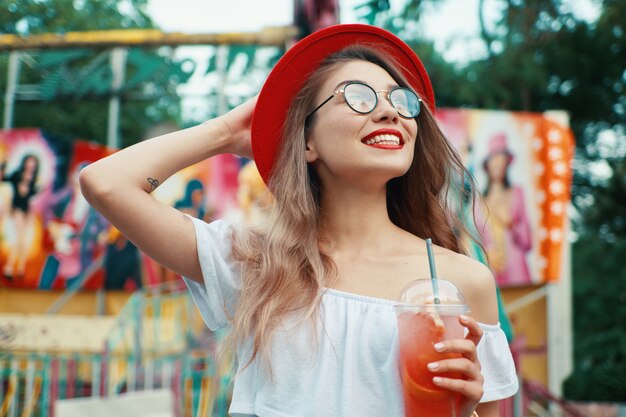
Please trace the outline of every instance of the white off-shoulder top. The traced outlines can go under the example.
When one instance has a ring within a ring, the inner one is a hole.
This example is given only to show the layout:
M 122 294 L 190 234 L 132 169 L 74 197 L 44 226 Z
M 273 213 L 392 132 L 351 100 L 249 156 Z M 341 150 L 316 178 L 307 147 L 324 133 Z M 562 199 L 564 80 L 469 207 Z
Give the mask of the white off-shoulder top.
M 230 414 L 236 417 L 316 417 L 321 416 L 404 417 L 402 389 L 398 366 L 399 354 L 396 319 L 393 301 L 354 294 L 326 288 L 322 297 L 319 323 L 315 335 L 308 321 L 294 326 L 288 319 L 274 336 L 270 347 L 272 375 L 270 379 L 259 357 L 242 371 L 250 356 L 249 346 L 240 346 L 237 350 L 239 371 L 235 379 Z M 233 314 L 240 288 L 239 265 L 232 261 L 230 254 L 230 224 L 222 219 L 209 224 L 193 218 L 197 241 L 198 254 L 204 280 L 203 284 L 184 278 L 205 322 L 213 330 L 229 325 L 227 314 Z M 484 393 L 481 402 L 488 402 L 512 396 L 518 390 L 518 382 L 511 354 L 504 334 L 499 325 L 480 324 L 485 333 L 477 348 L 484 378 Z

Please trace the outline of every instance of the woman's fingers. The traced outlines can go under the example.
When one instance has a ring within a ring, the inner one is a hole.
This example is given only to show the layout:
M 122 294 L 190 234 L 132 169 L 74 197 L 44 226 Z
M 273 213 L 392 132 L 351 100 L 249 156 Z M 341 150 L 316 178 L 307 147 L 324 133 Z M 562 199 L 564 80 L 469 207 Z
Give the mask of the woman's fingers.
M 475 320 L 468 316 L 460 315 L 459 322 L 468 329 L 466 337 L 462 339 L 455 339 L 438 342 L 434 346 L 436 351 L 442 353 L 454 353 L 462 355 L 460 357 L 442 360 L 428 364 L 428 368 L 433 374 L 433 382 L 442 388 L 459 393 L 464 397 L 463 403 L 473 408 L 483 396 L 483 385 L 484 379 L 481 373 L 481 368 L 476 348 L 483 336 L 483 330 Z M 451 374 L 457 374 L 457 377 L 450 378 Z
M 471 361 L 465 358 L 455 358 L 453 359 L 448 359 L 428 364 L 428 369 L 435 374 L 444 373 L 459 373 L 463 375 L 465 380 L 474 380 L 482 382 L 483 378 L 478 364 Z
M 230 135 L 231 139 L 230 146 L 227 147 L 227 151 L 248 158 L 252 158 L 252 150 L 250 140 L 250 133 L 251 123 L 258 96 L 257 95 L 223 115 L 219 118 L 226 128 Z
M 478 345 L 483 335 L 483 331 L 477 321 L 470 317 L 465 315 L 460 315 L 459 320 L 462 325 L 468 329 L 468 333 L 465 339 L 473 341 L 474 345 Z
M 434 362 L 428 365 L 429 370 L 434 373 L 433 383 L 445 389 L 457 392 L 464 396 L 466 401 L 472 403 L 477 402 L 481 399 L 484 392 L 483 387 L 484 379 L 477 364 L 465 358 L 457 358 L 455 359 L 450 359 Z M 449 378 L 445 376 L 454 373 L 461 374 L 463 378 Z
M 482 397 L 484 392 L 483 385 L 484 379 L 481 373 L 481 368 L 476 348 L 483 336 L 483 330 L 475 320 L 465 315 L 460 315 L 459 322 L 468 329 L 466 337 L 462 339 L 447 340 L 436 343 L 434 347 L 440 353 L 459 353 L 461 357 L 446 359 L 428 364 L 428 368 L 433 374 L 433 383 L 444 389 L 459 393 L 462 397 L 462 409 L 473 410 Z
M 466 339 L 455 339 L 453 340 L 449 340 L 435 344 L 435 349 L 440 353 L 459 353 L 470 361 L 476 363 L 480 370 L 480 365 L 478 361 L 476 346 L 472 340 Z
M 459 393 L 472 403 L 478 403 L 482 397 L 484 392 L 482 382 L 448 378 L 437 376 L 433 378 L 433 382 L 438 386 L 445 389 Z

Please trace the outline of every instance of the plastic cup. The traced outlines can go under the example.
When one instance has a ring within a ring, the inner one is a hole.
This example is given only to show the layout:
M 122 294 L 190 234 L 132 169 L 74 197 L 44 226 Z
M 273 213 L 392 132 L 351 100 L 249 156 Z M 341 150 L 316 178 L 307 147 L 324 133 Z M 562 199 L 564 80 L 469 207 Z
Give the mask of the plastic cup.
M 400 351 L 399 359 L 405 409 L 405 417 L 455 417 L 459 416 L 460 395 L 436 386 L 432 381 L 433 377 L 462 378 L 458 373 L 433 373 L 427 368 L 427 364 L 450 358 L 460 357 L 460 354 L 437 352 L 434 348 L 435 343 L 446 340 L 463 338 L 465 329 L 459 322 L 458 316 L 469 311 L 462 294 L 450 281 L 438 279 L 440 304 L 435 304 L 431 280 L 415 280 L 407 286 L 401 295 L 402 304 L 396 305 L 395 310 L 397 319 Z

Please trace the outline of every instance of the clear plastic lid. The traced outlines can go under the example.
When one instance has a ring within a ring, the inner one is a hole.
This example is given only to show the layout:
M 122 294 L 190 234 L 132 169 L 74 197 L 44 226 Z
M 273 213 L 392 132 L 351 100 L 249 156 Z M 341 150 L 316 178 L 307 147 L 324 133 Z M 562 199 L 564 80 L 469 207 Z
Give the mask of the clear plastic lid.
M 439 304 L 436 304 L 431 279 L 419 279 L 410 282 L 403 290 L 400 296 L 401 305 L 397 306 L 399 308 L 413 307 L 418 306 L 439 307 L 448 310 L 457 310 L 461 313 L 469 311 L 464 297 L 460 290 L 450 281 L 443 279 L 437 279 L 438 293 Z

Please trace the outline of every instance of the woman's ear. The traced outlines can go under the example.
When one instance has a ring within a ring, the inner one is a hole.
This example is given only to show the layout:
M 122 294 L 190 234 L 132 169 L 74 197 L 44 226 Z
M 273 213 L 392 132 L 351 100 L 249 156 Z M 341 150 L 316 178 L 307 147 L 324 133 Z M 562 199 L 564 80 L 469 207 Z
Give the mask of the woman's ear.
M 305 155 L 307 163 L 311 163 L 316 161 L 318 158 L 317 151 L 316 153 L 315 147 L 309 140 L 306 144 L 306 146 Z

